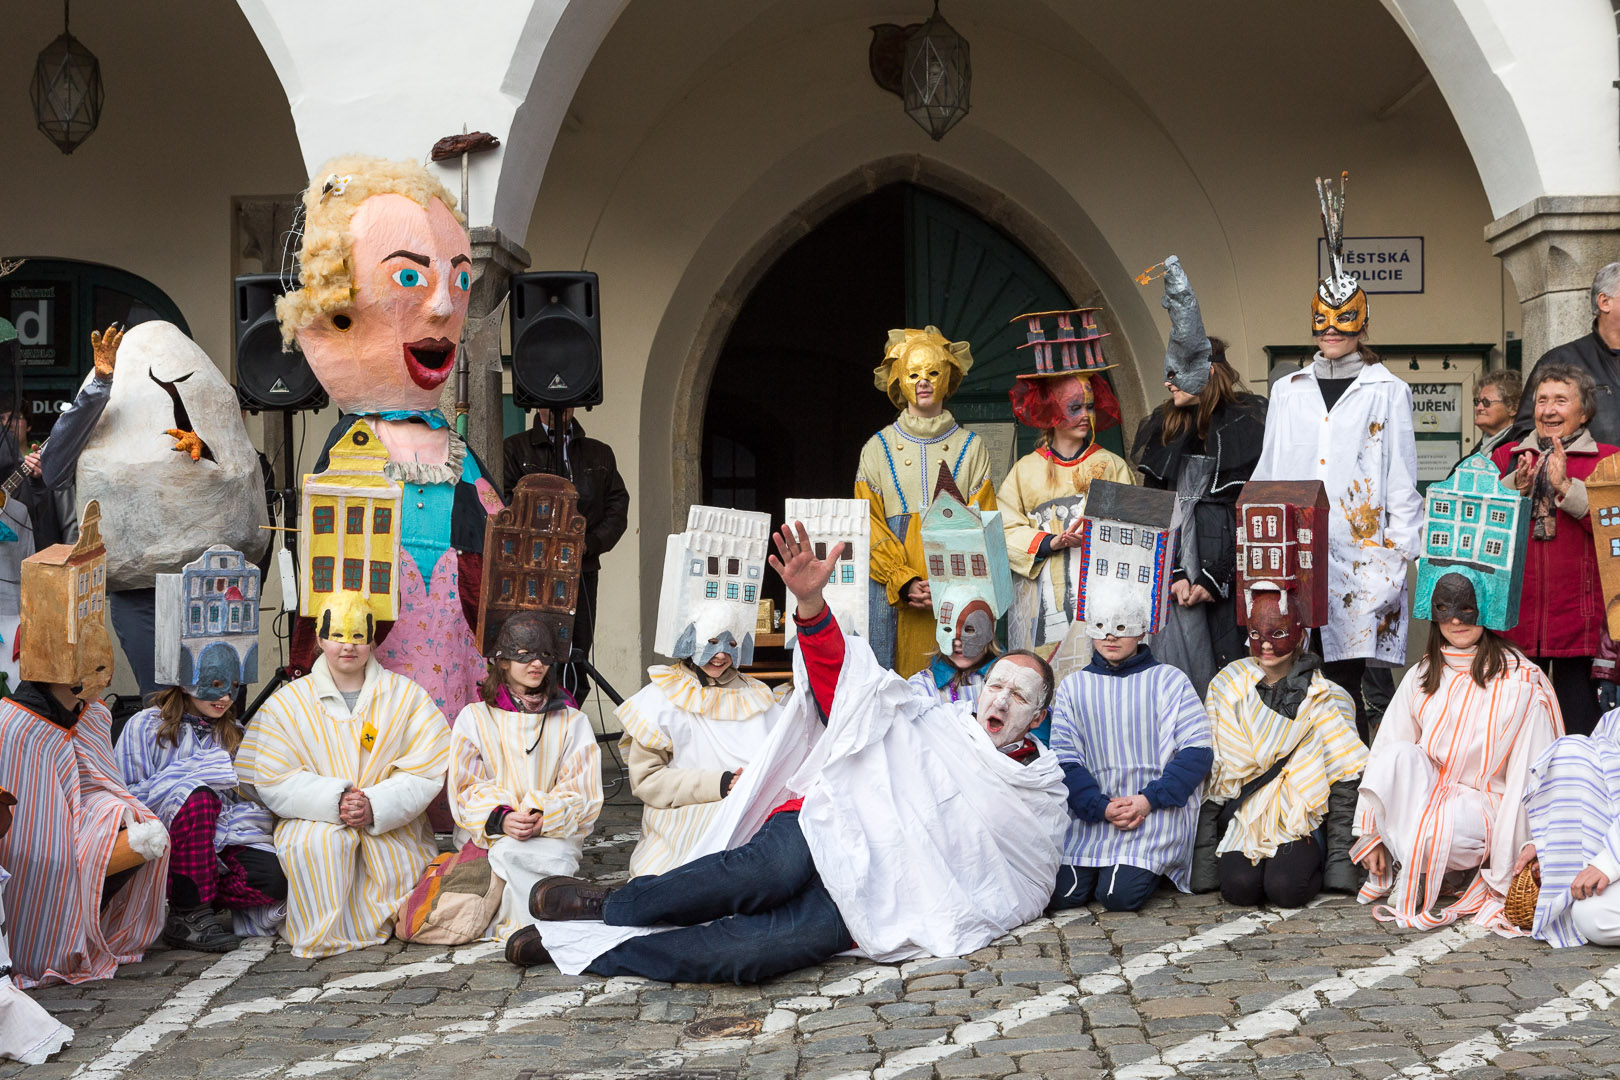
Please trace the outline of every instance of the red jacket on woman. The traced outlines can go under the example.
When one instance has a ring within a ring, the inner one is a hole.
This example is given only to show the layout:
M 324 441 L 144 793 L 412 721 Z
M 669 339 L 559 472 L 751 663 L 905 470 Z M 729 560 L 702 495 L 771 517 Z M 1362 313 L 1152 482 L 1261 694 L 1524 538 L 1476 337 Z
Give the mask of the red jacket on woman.
M 1528 539 L 1518 624 L 1504 635 L 1531 657 L 1593 657 L 1598 651 L 1605 611 L 1584 481 L 1603 458 L 1620 451 L 1620 447 L 1599 443 L 1587 432 L 1567 448 L 1567 475 L 1576 482 L 1559 504 L 1553 540 Z M 1540 455 L 1533 430 L 1521 443 L 1497 447 L 1491 458 L 1505 479 L 1513 472 L 1519 455 L 1526 451 Z

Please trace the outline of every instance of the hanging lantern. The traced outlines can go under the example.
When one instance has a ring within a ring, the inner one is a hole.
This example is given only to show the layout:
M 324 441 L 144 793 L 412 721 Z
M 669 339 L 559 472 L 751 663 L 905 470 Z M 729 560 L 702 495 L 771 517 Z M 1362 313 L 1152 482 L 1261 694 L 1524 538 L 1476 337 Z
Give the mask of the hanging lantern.
M 39 54 L 30 88 L 30 95 L 38 129 L 66 154 L 71 154 L 97 127 L 102 109 L 104 90 L 97 57 L 68 32 L 68 3 L 64 0 L 64 31 Z
M 906 38 L 903 67 L 903 97 L 905 111 L 937 141 L 969 112 L 970 104 L 971 70 L 968 42 L 940 16 L 936 0 L 933 14 Z

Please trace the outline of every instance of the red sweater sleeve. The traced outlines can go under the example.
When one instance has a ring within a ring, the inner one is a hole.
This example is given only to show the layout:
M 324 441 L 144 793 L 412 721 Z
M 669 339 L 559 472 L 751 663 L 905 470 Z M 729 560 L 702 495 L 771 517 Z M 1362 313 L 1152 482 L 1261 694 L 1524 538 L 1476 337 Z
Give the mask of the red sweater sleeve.
M 831 711 L 835 691 L 845 654 L 845 640 L 829 606 L 816 618 L 807 622 L 794 615 L 799 649 L 804 660 L 813 693 L 824 724 Z

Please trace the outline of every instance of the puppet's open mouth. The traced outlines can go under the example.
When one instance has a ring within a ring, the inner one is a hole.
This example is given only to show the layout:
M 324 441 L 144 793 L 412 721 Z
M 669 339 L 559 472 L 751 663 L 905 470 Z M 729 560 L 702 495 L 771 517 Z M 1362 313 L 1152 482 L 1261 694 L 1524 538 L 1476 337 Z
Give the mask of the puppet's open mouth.
M 452 372 L 456 345 L 446 337 L 421 339 L 403 344 L 403 353 L 407 369 L 414 382 L 423 389 L 435 389 L 447 380 Z

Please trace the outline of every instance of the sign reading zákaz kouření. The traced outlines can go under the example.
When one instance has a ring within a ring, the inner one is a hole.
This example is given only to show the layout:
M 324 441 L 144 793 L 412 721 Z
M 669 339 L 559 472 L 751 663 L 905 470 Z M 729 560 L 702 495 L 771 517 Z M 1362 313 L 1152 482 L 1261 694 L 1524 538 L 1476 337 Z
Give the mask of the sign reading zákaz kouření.
M 1413 406 L 1413 429 L 1416 442 L 1418 481 L 1422 484 L 1446 478 L 1461 458 L 1463 443 L 1463 384 L 1459 382 L 1411 382 L 1410 386 Z
M 1345 272 L 1357 280 L 1366 293 L 1424 293 L 1424 238 L 1420 236 L 1388 236 L 1384 237 L 1345 237 L 1343 243 L 1343 264 Z M 1326 240 L 1317 238 L 1318 279 L 1327 277 L 1331 271 Z

